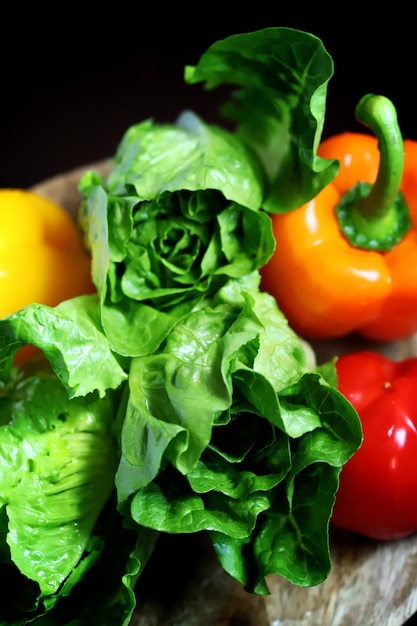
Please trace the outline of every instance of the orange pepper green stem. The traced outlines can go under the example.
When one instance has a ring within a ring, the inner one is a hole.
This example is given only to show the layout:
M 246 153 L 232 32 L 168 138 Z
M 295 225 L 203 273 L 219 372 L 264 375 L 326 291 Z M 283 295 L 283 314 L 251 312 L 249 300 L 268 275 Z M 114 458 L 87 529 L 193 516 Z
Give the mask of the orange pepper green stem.
M 386 164 L 380 165 L 380 152 L 383 141 L 372 134 L 345 132 L 325 139 L 318 148 L 319 156 L 326 159 L 338 159 L 340 163 L 339 174 L 316 197 L 295 211 L 271 216 L 276 245 L 274 254 L 261 271 L 263 289 L 273 294 L 292 327 L 302 336 L 312 339 L 327 339 L 341 337 L 354 333 L 372 340 L 385 341 L 404 339 L 417 332 L 417 142 L 406 138 L 403 142 L 403 163 L 398 165 L 393 179 L 401 173 L 399 189 L 407 204 L 411 226 L 398 242 L 387 250 L 367 249 L 353 245 L 341 230 L 335 210 L 343 197 L 359 182 L 376 189 L 365 204 L 365 213 L 370 210 L 371 200 L 385 194 L 392 196 L 397 183 L 391 181 L 388 185 L 389 192 L 383 192 Z M 390 211 L 388 201 L 383 210 Z M 376 203 L 379 213 L 382 204 Z
M 408 208 L 399 189 L 402 177 L 404 161 L 404 152 L 402 136 L 398 124 L 396 111 L 391 101 L 384 96 L 369 94 L 361 99 L 356 109 L 356 118 L 374 132 L 377 138 L 380 155 L 379 169 L 375 183 L 371 185 L 360 181 L 342 197 L 336 211 L 341 229 L 351 244 L 365 249 L 388 250 L 400 241 L 411 225 Z

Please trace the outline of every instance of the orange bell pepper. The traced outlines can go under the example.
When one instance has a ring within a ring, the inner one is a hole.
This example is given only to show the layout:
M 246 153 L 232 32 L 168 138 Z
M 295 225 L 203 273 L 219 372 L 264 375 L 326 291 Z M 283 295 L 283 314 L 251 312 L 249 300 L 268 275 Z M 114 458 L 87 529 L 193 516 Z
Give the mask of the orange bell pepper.
M 4 188 L 0 192 L 0 317 L 5 317 L 34 302 L 51 306 L 55 306 L 62 301 L 81 294 L 91 293 L 95 290 L 91 278 L 91 260 L 84 247 L 82 234 L 69 215 L 61 206 L 42 196 L 29 190 Z M 16 354 L 16 362 L 20 362 L 34 353 L 32 346 L 25 346 Z
M 301 335 L 313 339 L 337 338 L 355 332 L 371 340 L 388 341 L 403 339 L 417 332 L 417 142 L 410 140 L 402 141 L 394 108 L 388 100 L 380 96 L 368 95 L 357 106 L 357 118 L 375 131 L 377 137 L 363 133 L 343 133 L 323 141 L 317 150 L 320 157 L 340 160 L 340 169 L 336 178 L 313 199 L 295 211 L 271 216 L 276 243 L 275 253 L 261 271 L 263 288 L 273 294 L 292 327 Z M 349 194 L 355 190 L 359 181 L 368 185 L 360 198 L 355 195 L 344 214 L 338 211 Z M 348 215 L 348 223 L 344 230 L 343 215 Z M 398 214 L 394 206 L 397 201 L 402 205 Z

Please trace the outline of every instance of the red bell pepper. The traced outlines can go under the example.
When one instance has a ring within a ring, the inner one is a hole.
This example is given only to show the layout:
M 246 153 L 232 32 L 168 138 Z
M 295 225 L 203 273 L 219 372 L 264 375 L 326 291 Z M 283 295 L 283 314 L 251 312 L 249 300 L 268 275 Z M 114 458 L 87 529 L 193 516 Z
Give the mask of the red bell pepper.
M 417 530 L 417 404 L 416 400 L 417 378 L 417 356 L 396 362 L 378 353 L 370 351 L 359 351 L 340 356 L 336 363 L 339 390 L 355 407 L 361 420 L 363 431 L 363 444 L 342 469 L 331 522 L 335 526 L 379 540 L 388 540 L 405 536 Z

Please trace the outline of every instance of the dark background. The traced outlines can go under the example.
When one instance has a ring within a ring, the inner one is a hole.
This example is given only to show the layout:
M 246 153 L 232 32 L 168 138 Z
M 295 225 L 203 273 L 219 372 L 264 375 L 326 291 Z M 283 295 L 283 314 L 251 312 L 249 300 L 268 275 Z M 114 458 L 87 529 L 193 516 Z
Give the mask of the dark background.
M 183 82 L 183 69 L 186 64 L 195 64 L 212 42 L 229 35 L 271 26 L 289 26 L 310 32 L 321 39 L 334 61 L 334 75 L 329 84 L 325 135 L 348 129 L 358 130 L 354 117 L 354 108 L 361 96 L 369 92 L 379 92 L 391 98 L 396 106 L 404 136 L 417 138 L 415 119 L 415 53 L 416 37 L 413 31 L 413 18 L 402 11 L 375 21 L 356 15 L 351 4 L 337 7 L 338 14 L 318 11 L 310 18 L 300 8 L 258 12 L 264 19 L 254 18 L 212 21 L 204 16 L 199 22 L 185 22 L 172 18 L 172 24 L 143 19 L 143 15 L 121 10 L 110 14 L 87 19 L 85 14 L 63 13 L 59 20 L 27 17 L 13 26 L 10 39 L 4 36 L 1 43 L 0 158 L 0 187 L 11 186 L 25 187 L 72 168 L 112 155 L 127 127 L 148 117 L 161 121 L 173 121 L 183 108 L 192 108 L 207 121 L 217 121 L 220 96 L 217 92 L 204 92 L 200 85 L 190 86 Z M 5 36 L 10 22 L 2 24 Z
M 186 86 L 182 78 L 185 64 L 194 64 L 212 42 L 232 34 L 251 31 L 270 26 L 287 26 L 308 31 L 320 38 L 334 60 L 334 75 L 329 84 L 324 136 L 346 130 L 362 130 L 354 119 L 354 108 L 361 96 L 368 92 L 381 93 L 392 99 L 396 107 L 404 137 L 417 139 L 416 108 L 417 60 L 417 34 L 414 30 L 414 16 L 398 2 L 384 13 L 367 17 L 351 3 L 332 3 L 331 9 L 315 5 L 311 17 L 293 1 L 294 8 L 263 9 L 256 2 L 247 16 L 240 4 L 238 11 L 243 16 L 232 20 L 212 19 L 209 5 L 195 5 L 194 10 L 202 17 L 193 22 L 185 21 L 184 10 L 177 6 L 177 14 L 165 22 L 140 8 L 136 12 L 120 3 L 110 7 L 102 6 L 89 19 L 83 6 L 78 12 L 60 4 L 60 15 L 28 15 L 27 10 L 3 20 L 0 44 L 0 187 L 27 187 L 62 172 L 113 155 L 124 132 L 130 125 L 149 117 L 159 121 L 173 121 L 184 108 L 192 108 L 207 121 L 218 121 L 219 95 L 214 92 L 203 92 L 200 86 Z

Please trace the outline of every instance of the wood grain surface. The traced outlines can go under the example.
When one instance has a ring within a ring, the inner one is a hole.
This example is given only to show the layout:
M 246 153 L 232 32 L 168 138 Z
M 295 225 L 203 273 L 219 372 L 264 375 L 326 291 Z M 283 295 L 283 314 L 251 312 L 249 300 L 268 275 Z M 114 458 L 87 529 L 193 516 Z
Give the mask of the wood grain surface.
M 205 535 L 161 537 L 155 551 L 137 586 L 137 607 L 130 626 L 402 626 L 417 610 L 417 535 L 393 542 L 378 542 L 333 530 L 330 537 L 332 569 L 326 581 L 316 587 L 302 588 L 292 585 L 277 575 L 270 576 L 267 581 L 271 593 L 267 596 L 258 596 L 247 593 L 220 567 Z M 107 160 L 81 167 L 38 184 L 32 189 L 62 204 L 75 218 L 81 197 L 77 187 L 83 173 L 91 168 L 106 175 L 111 166 Z M 397 360 L 417 354 L 417 339 L 389 344 L 366 344 L 356 336 L 344 340 L 313 342 L 318 361 L 322 362 L 335 355 L 369 346 Z

